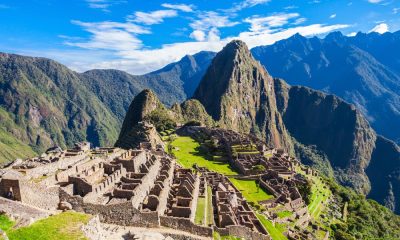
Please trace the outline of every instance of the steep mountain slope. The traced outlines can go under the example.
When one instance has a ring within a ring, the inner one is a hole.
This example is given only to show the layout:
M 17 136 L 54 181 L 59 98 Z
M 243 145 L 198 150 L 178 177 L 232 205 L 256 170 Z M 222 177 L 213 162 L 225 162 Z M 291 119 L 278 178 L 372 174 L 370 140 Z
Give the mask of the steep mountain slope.
M 77 141 L 87 140 L 96 145 L 108 145 L 116 140 L 118 124 L 116 119 L 98 99 L 95 95 L 80 84 L 80 80 L 78 75 L 64 66 L 49 59 L 26 57 L 10 54 L 0 54 L 0 106 L 5 120 L 0 123 L 2 130 L 15 137 L 20 142 L 38 152 L 42 152 L 47 148 L 56 144 L 62 147 L 70 146 Z M 7 160 L 17 157 L 12 155 Z
M 180 105 L 176 104 L 170 109 L 164 106 L 153 91 L 148 89 L 145 89 L 136 96 L 131 103 L 124 119 L 118 139 L 115 144 L 115 146 L 128 149 L 138 146 L 140 142 L 155 140 L 161 142 L 157 133 L 153 130 L 146 128 L 144 121 L 153 124 L 159 132 L 173 128 L 180 124 L 184 124 L 191 121 L 199 122 L 207 126 L 212 126 L 214 123 L 211 117 L 206 112 L 201 103 L 196 100 L 191 99 L 184 102 Z
M 132 100 L 138 93 L 144 89 L 152 89 L 164 104 L 171 106 L 175 103 L 180 103 L 192 96 L 194 90 L 197 86 L 215 53 L 209 52 L 200 52 L 192 56 L 189 54 L 176 63 L 172 63 L 157 71 L 139 76 L 134 76 L 122 71 L 114 70 L 92 70 L 81 74 L 85 86 L 93 91 L 101 100 L 104 104 L 108 106 L 119 119 L 121 123 Z
M 288 39 L 280 41 L 270 46 L 252 48 L 253 55 L 270 71 L 273 76 L 283 78 L 290 84 L 307 86 L 340 96 L 347 101 L 356 105 L 365 115 L 375 129 L 386 137 L 396 140 L 400 139 L 400 91 L 400 77 L 398 68 L 400 60 L 399 55 L 400 38 L 398 33 L 388 33 L 381 35 L 376 33 L 366 34 L 359 33 L 356 37 L 345 37 L 340 33 L 336 32 L 329 35 L 324 39 L 315 38 L 305 38 L 298 34 Z
M 332 95 L 328 95 L 305 87 L 291 87 L 281 80 L 275 79 L 276 92 L 279 111 L 282 113 L 285 125 L 292 136 L 298 141 L 306 146 L 315 145 L 327 155 L 331 165 L 336 172 L 336 176 L 341 183 L 352 187 L 365 194 L 370 191 L 369 181 L 364 171 L 368 165 L 375 145 L 376 136 L 374 132 L 360 112 L 355 109 L 355 107 Z
M 323 173 L 331 165 L 335 177 L 341 184 L 349 186 L 386 206 L 399 213 L 400 209 L 399 187 L 400 181 L 400 149 L 395 143 L 376 134 L 362 114 L 352 105 L 345 102 L 338 97 L 304 87 L 296 86 L 291 87 L 282 80 L 275 79 L 275 89 L 279 111 L 282 115 L 286 128 L 294 139 L 295 147 L 298 142 L 307 149 L 315 147 L 319 152 L 329 160 L 328 166 L 315 158 L 319 156 L 305 154 L 303 149 L 295 148 L 296 152 L 305 162 L 318 167 Z
M 119 136 L 115 144 L 115 146 L 128 149 L 131 148 L 135 148 L 141 142 L 149 141 L 150 135 L 157 139 L 158 136 L 157 133 L 153 133 L 147 132 L 147 129 L 140 123 L 145 120 L 147 116 L 148 116 L 155 111 L 162 113 L 169 114 L 167 109 L 165 107 L 151 90 L 145 89 L 136 96 L 130 105 L 124 120 L 122 126 Z
M 281 117 L 277 110 L 274 89 L 274 84 L 273 80 L 259 63 L 255 61 L 245 43 L 238 41 L 233 41 L 227 45 L 216 55 L 199 85 L 194 94 L 194 98 L 199 100 L 204 106 L 207 112 L 223 127 L 245 133 L 253 133 L 262 137 L 272 146 L 290 148 L 290 143 Z
M 385 205 L 389 208 L 396 211 L 396 213 L 400 213 L 400 147 L 393 142 L 380 136 L 379 135 L 375 144 L 376 146 L 372 154 L 371 160 L 370 164 L 366 170 L 366 172 L 371 182 L 371 191 L 368 196 L 373 199 L 377 199 L 381 203 Z

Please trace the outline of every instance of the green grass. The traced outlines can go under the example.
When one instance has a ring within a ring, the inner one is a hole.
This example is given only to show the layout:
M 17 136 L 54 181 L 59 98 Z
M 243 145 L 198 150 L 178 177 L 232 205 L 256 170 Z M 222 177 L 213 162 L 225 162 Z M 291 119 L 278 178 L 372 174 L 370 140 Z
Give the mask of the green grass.
M 293 215 L 293 212 L 285 210 L 286 211 L 277 212 L 277 216 L 280 218 L 282 218 L 289 217 Z
M 195 163 L 200 167 L 205 167 L 210 170 L 223 174 L 228 175 L 237 175 L 238 173 L 232 169 L 228 163 L 220 162 L 212 160 L 212 158 L 200 153 L 199 150 L 200 144 L 190 137 L 182 136 L 178 136 L 171 142 L 172 150 L 172 154 L 176 157 L 178 161 L 183 167 L 188 168 L 192 168 Z
M 1 214 L 0 217 L 0 229 L 6 232 L 7 231 L 13 227 L 15 223 L 5 215 L 3 214 Z
M 319 177 L 312 177 L 312 181 L 313 183 L 311 189 L 311 199 L 310 203 L 308 207 L 310 214 L 314 219 L 318 219 L 319 215 L 320 215 L 322 210 L 323 210 L 324 204 L 327 200 L 331 194 L 331 193 L 328 187 L 323 183 Z
M 199 197 L 197 201 L 197 205 L 195 217 L 195 223 L 199 225 L 204 225 L 205 221 L 204 222 L 205 218 L 206 206 L 206 201 L 204 197 Z
M 207 199 L 208 197 L 207 206 L 207 217 L 206 222 L 207 220 L 207 225 L 212 225 L 214 221 L 213 207 L 212 202 L 212 188 L 209 186 L 207 186 Z
M 6 232 L 10 240 L 34 240 L 38 239 L 43 240 L 59 240 L 82 239 L 86 239 L 80 228 L 82 224 L 86 224 L 89 220 L 90 216 L 82 213 L 70 212 L 64 212 L 38 221 L 34 223 L 29 226 L 20 228 L 15 230 L 10 229 Z
M 248 202 L 251 202 L 258 203 L 258 201 L 267 200 L 273 198 L 273 195 L 268 194 L 267 192 L 260 187 L 258 187 L 255 180 L 241 180 L 233 178 L 230 178 L 230 180 L 235 187 L 241 192 Z
M 273 240 L 287 240 L 287 239 L 283 234 L 284 229 L 279 226 L 275 227 L 272 223 L 272 222 L 267 219 L 264 215 L 257 213 L 256 214 L 258 218 Z
M 5 130 L 2 128 L 0 128 L 0 164 L 5 162 L 12 161 L 18 158 L 22 158 L 23 159 L 37 155 L 31 147 L 26 144 L 25 144 L 19 140 L 10 133 Z

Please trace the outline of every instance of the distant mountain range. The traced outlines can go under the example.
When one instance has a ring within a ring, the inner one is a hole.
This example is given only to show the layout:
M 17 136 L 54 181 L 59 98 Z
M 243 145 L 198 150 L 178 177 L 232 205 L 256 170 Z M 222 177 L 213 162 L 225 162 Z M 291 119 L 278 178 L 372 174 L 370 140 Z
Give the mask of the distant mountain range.
M 334 32 L 321 39 L 316 37 L 312 38 L 306 38 L 297 34 L 288 39 L 277 42 L 270 46 L 257 47 L 252 50 L 253 55 L 265 66 L 272 76 L 285 79 L 289 84 L 306 86 L 336 95 L 353 104 L 362 111 L 376 131 L 388 138 L 400 142 L 400 32 L 380 34 L 376 33 L 359 33 L 354 37 L 347 37 L 338 32 Z

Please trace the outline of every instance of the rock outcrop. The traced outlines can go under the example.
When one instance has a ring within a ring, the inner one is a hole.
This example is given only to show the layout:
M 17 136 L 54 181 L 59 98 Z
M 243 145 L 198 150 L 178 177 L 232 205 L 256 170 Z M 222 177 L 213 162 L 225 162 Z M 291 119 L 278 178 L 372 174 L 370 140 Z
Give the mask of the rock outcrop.
M 165 107 L 151 90 L 145 89 L 136 96 L 132 102 L 125 117 L 118 139 L 115 144 L 115 146 L 127 149 L 136 147 L 142 142 L 152 142 L 156 144 L 162 142 L 160 138 L 154 128 L 147 128 L 144 122 L 149 115 L 156 111 L 165 112 L 169 111 Z

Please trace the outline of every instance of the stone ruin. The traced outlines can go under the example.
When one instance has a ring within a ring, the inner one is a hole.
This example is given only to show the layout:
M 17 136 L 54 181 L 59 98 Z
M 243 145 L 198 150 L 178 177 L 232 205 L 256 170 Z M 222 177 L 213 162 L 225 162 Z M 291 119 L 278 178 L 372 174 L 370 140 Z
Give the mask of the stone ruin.
M 160 227 L 176 228 L 196 235 L 209 237 L 216 231 L 223 235 L 232 235 L 248 239 L 270 239 L 269 235 L 248 203 L 226 176 L 200 168 L 193 170 L 180 167 L 174 158 L 165 152 L 162 145 L 145 142 L 140 142 L 137 148 L 128 150 L 117 148 L 90 148 L 90 143 L 77 143 L 73 149 L 63 150 L 57 147 L 50 149 L 40 157 L 14 163 L 0 171 L 0 196 L 27 204 L 31 206 L 47 210 L 70 209 L 98 216 L 102 222 L 127 226 Z M 228 130 L 194 127 L 189 129 L 194 134 L 204 134 L 211 137 L 212 141 L 229 154 L 228 162 L 242 174 L 258 180 L 260 186 L 275 197 L 262 203 L 268 210 L 280 205 L 294 213 L 295 225 L 304 229 L 310 220 L 307 208 L 296 186 L 304 180 L 295 174 L 294 168 L 299 166 L 297 160 L 290 157 L 280 149 L 268 149 L 263 142 L 249 136 L 242 135 Z M 210 219 L 209 224 L 194 224 L 199 199 L 204 198 L 208 201 L 210 196 L 212 205 L 213 219 Z M 254 174 L 252 167 L 256 165 L 265 166 L 266 172 Z M 251 150 L 251 152 L 233 151 L 233 146 L 242 146 Z M 211 197 L 206 191 L 211 187 Z M 311 171 L 305 167 L 304 171 Z

